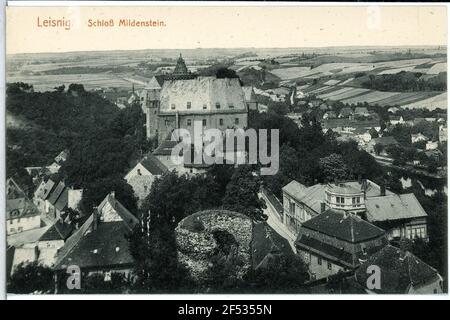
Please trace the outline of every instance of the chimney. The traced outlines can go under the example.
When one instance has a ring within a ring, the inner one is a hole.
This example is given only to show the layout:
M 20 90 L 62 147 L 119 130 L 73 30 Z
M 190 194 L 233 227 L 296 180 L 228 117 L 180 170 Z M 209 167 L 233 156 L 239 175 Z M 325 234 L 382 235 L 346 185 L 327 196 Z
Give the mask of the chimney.
M 320 213 L 323 213 L 325 211 L 326 207 L 325 206 L 325 202 L 321 202 L 320 205 Z
M 115 191 L 111 191 L 110 194 L 113 199 L 115 199 Z
M 380 187 L 380 196 L 384 196 L 386 195 L 386 191 L 385 186 L 383 183 Z

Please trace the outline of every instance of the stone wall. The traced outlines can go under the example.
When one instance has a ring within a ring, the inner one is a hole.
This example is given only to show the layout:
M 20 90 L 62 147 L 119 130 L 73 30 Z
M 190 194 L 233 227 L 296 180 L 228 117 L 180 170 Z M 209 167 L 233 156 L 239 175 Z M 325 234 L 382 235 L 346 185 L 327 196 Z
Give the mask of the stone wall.
M 214 232 L 219 230 L 227 232 L 233 236 L 237 244 L 237 249 L 233 252 L 242 263 L 238 268 L 237 277 L 242 277 L 251 265 L 252 220 L 243 214 L 224 210 L 209 210 L 196 213 L 182 220 L 178 225 L 175 231 L 178 250 L 178 258 L 181 263 L 186 266 L 193 279 L 199 281 L 206 280 L 208 271 L 213 265 L 211 259 L 219 245 L 214 236 Z

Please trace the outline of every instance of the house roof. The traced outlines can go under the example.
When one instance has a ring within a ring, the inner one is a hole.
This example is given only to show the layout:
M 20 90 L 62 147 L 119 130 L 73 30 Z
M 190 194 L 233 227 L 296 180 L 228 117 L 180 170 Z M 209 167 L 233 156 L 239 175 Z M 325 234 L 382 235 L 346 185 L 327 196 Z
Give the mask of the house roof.
M 67 265 L 76 264 L 83 268 L 97 268 L 118 266 L 131 264 L 133 260 L 128 248 L 128 242 L 125 235 L 130 233 L 134 226 L 139 222 L 137 218 L 120 203 L 112 194 L 108 194 L 96 210 L 101 214 L 104 207 L 108 202 L 122 220 L 118 221 L 98 221 L 96 230 L 92 230 L 94 219 L 92 214 L 85 222 L 72 236 L 68 238 L 64 246 L 58 254 L 57 260 L 55 264 L 55 269 L 64 269 Z
M 289 243 L 286 239 L 282 237 L 273 229 L 265 222 L 255 223 L 253 227 L 252 244 L 251 251 L 252 249 L 252 263 L 254 268 L 257 268 L 263 264 L 265 259 L 270 255 L 275 254 L 294 254 Z
M 218 79 L 214 77 L 199 77 L 194 79 L 180 80 L 166 80 L 163 85 L 161 92 L 160 105 L 160 112 L 167 113 L 177 113 L 175 112 L 187 113 L 236 112 L 240 111 L 244 112 L 246 108 L 244 93 L 237 78 L 222 78 Z M 220 103 L 220 109 L 216 108 L 216 103 Z M 188 102 L 190 102 L 190 107 L 188 110 Z
M 63 192 L 65 188 L 65 184 L 62 181 L 58 183 L 58 184 L 54 190 L 49 197 L 48 200 L 52 205 L 54 205 Z
M 152 174 L 155 175 L 161 175 L 168 170 L 167 169 L 167 168 L 158 158 L 151 154 L 149 154 L 139 163 L 143 166 Z
M 411 253 L 397 248 L 390 245 L 388 245 L 371 256 L 358 268 L 355 274 L 356 280 L 366 288 L 367 278 L 371 275 L 367 272 L 367 268 L 372 265 L 379 266 L 381 273 L 381 289 L 371 289 L 378 293 L 407 293 L 411 286 L 417 286 L 441 277 L 436 270 L 421 260 Z
M 325 198 L 325 189 L 326 185 L 319 184 L 309 187 L 307 187 L 294 180 L 287 185 L 282 188 L 283 192 L 286 192 L 297 200 L 297 201 L 302 202 L 312 209 L 319 214 L 320 210 L 321 202 L 323 202 Z
M 26 196 L 24 192 L 14 180 L 13 178 L 8 178 L 6 182 L 6 195 L 7 199 L 11 199 L 27 197 Z
M 35 193 L 35 196 L 42 199 L 42 200 L 46 200 L 49 196 L 55 185 L 55 182 L 50 179 L 48 179 L 47 182 L 42 181 Z
M 185 63 L 184 58 L 183 60 L 181 53 L 177 61 L 177 63 L 173 72 L 174 75 L 184 75 L 189 74 L 189 72 Z
M 55 269 L 63 269 L 69 265 L 77 265 L 81 268 L 91 268 L 96 269 L 106 267 L 111 267 L 123 265 L 129 265 L 133 263 L 133 259 L 129 251 L 126 235 L 130 232 L 129 228 L 121 221 L 115 222 L 100 222 L 96 230 L 90 231 L 81 238 L 78 243 L 74 245 L 70 252 L 55 264 Z
M 329 209 L 324 212 L 303 223 L 302 228 L 310 229 L 329 236 L 334 237 L 347 242 L 353 243 L 357 243 L 377 238 L 382 236 L 386 233 L 382 229 L 366 221 L 354 214 L 349 214 L 342 210 Z
M 345 107 L 341 109 L 339 114 L 342 116 L 347 116 L 353 114 L 353 110 L 349 107 Z
M 41 241 L 66 240 L 71 234 L 74 228 L 75 227 L 71 224 L 70 224 L 63 222 L 58 221 L 50 227 L 39 239 L 39 241 Z
M 384 137 L 374 138 L 369 142 L 375 145 L 376 144 L 380 144 L 386 146 L 393 145 L 397 145 L 398 143 L 394 137 L 390 136 L 382 136 Z
M 331 118 L 324 120 L 321 121 L 321 125 L 323 129 L 336 128 L 342 127 L 357 128 L 365 128 L 369 129 L 373 127 L 378 127 L 380 126 L 379 121 L 375 119 L 373 120 L 369 119 L 365 120 L 352 120 L 345 118 L 340 118 L 330 119 Z
M 64 189 L 60 196 L 56 202 L 55 204 L 55 208 L 60 211 L 64 210 L 67 207 L 68 203 L 68 188 L 64 188 Z
M 374 197 L 368 197 L 365 202 L 367 213 L 367 219 L 372 222 L 404 219 L 426 217 L 427 215 L 425 211 L 413 193 L 407 194 L 398 195 L 392 194 L 384 196 Z
M 172 149 L 179 143 L 176 141 L 174 141 L 166 139 L 161 142 L 161 143 L 153 152 L 152 154 L 156 156 L 159 155 L 170 156 L 172 153 Z
M 40 215 L 39 211 L 31 201 L 26 198 L 17 198 L 15 199 L 6 199 L 6 219 L 8 220 L 15 219 Z
M 253 102 L 256 101 L 256 97 L 255 93 L 253 89 L 253 86 L 243 86 L 242 89 L 244 93 L 245 101 L 249 102 Z
M 365 107 L 356 107 L 355 109 L 355 113 L 358 114 L 368 114 L 369 112 L 367 108 Z

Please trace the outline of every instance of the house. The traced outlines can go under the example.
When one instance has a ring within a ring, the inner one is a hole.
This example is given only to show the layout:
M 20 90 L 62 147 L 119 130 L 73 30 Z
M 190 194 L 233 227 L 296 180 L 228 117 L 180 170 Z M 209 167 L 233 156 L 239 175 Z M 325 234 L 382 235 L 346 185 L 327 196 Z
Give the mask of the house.
M 166 138 L 174 129 L 183 128 L 192 133 L 195 122 L 200 122 L 203 129 L 214 128 L 222 130 L 229 128 L 247 128 L 248 109 L 244 92 L 237 78 L 198 77 L 189 73 L 181 55 L 172 75 L 164 77 L 164 81 L 161 85 L 155 80 L 144 89 L 141 95 L 141 102 L 146 114 L 146 122 L 147 138 L 157 137 L 160 142 Z
M 321 105 L 320 103 L 319 110 L 324 111 L 325 111 L 329 110 L 329 106 L 325 103 L 322 103 Z
M 253 86 L 243 86 L 242 88 L 244 92 L 245 101 L 247 105 L 248 110 L 258 110 L 258 104 L 257 99 Z
M 355 278 L 358 283 L 365 288 L 367 293 L 384 294 L 438 294 L 443 293 L 443 278 L 436 270 L 411 253 L 389 245 L 369 257 L 355 272 Z M 368 279 L 373 273 L 373 266 L 377 266 L 377 269 L 380 274 L 378 287 L 367 287 Z M 368 269 L 372 266 L 372 269 Z
M 37 261 L 42 265 L 52 267 L 56 261 L 57 254 L 59 250 L 63 247 L 65 242 L 69 237 L 75 229 L 74 225 L 59 220 L 51 226 L 39 239 L 37 244 L 38 252 L 38 257 Z
M 440 125 L 439 128 L 439 142 L 445 142 L 447 141 L 448 133 L 448 128 L 446 126 Z
M 356 107 L 354 113 L 354 115 L 363 116 L 368 116 L 370 114 L 367 108 L 365 107 Z
M 385 151 L 386 149 L 386 148 L 391 146 L 395 146 L 399 145 L 399 144 L 394 137 L 390 136 L 385 136 L 377 138 L 371 140 L 367 145 L 367 151 L 370 153 L 375 153 L 375 152 L 374 148 L 377 144 L 382 146 Z
M 396 113 L 401 110 L 399 109 L 401 108 L 395 107 L 390 107 L 388 110 L 388 112 L 395 114 Z
M 6 182 L 6 198 L 9 199 L 13 199 L 26 197 L 26 194 L 22 189 L 15 181 L 13 178 L 8 178 Z
M 26 245 L 19 247 L 15 247 L 12 253 L 12 261 L 13 262 L 7 263 L 11 265 L 10 270 L 10 275 L 14 274 L 14 273 L 19 265 L 23 264 L 24 265 L 37 261 L 38 253 L 38 248 L 34 245 Z
M 337 118 L 337 116 L 335 112 L 333 111 L 328 111 L 326 112 L 325 112 L 322 118 L 325 119 L 333 119 Z
M 45 212 L 48 217 L 54 220 L 57 220 L 60 216 L 61 210 L 57 210 L 56 206 L 56 202 L 57 204 L 59 198 L 63 196 L 62 201 L 59 202 L 58 208 L 61 208 L 61 205 L 65 206 L 64 205 L 63 201 L 66 200 L 65 202 L 67 203 L 67 192 L 65 192 L 66 188 L 64 182 L 60 181 L 53 190 L 46 201 L 46 208 L 47 210 Z
M 345 107 L 341 109 L 339 114 L 338 117 L 339 118 L 348 118 L 352 117 L 354 113 L 352 109 L 349 107 Z
M 150 192 L 151 185 L 155 179 L 159 177 L 163 174 L 168 170 L 166 166 L 154 155 L 148 154 L 138 163 L 126 174 L 125 179 L 130 186 L 132 186 L 134 193 L 141 203 L 145 199 Z
M 389 122 L 391 125 L 404 124 L 405 122 L 402 116 L 390 115 L 389 118 Z
M 137 218 L 116 199 L 114 192 L 111 192 L 93 212 L 85 222 L 68 238 L 63 247 L 59 250 L 53 270 L 64 272 L 69 265 L 76 265 L 80 267 L 83 275 L 99 274 L 102 275 L 105 281 L 111 281 L 111 273 L 120 273 L 127 277 L 131 276 L 134 262 L 129 249 L 128 241 L 126 235 L 130 233 L 139 222 Z
M 412 134 L 411 137 L 411 142 L 414 143 L 422 141 L 427 141 L 430 139 L 421 133 L 416 133 L 418 134 Z
M 427 151 L 428 150 L 434 150 L 438 148 L 439 144 L 439 142 L 437 141 L 427 141 L 426 146 L 425 145 Z
M 7 235 L 18 233 L 29 230 L 39 228 L 41 224 L 41 220 L 39 211 L 33 203 L 26 197 L 20 197 L 12 199 L 6 199 L 6 231 Z
M 321 121 L 322 130 L 325 134 L 330 129 L 335 132 L 341 135 L 348 135 L 352 136 L 356 135 L 355 131 L 361 132 L 361 130 L 365 131 L 374 128 L 378 133 L 381 129 L 380 122 L 376 119 L 370 119 L 366 117 L 363 121 L 363 119 L 358 120 L 354 119 L 340 118 L 335 119 L 329 118 Z
M 412 239 L 417 238 L 428 239 L 427 228 L 427 215 L 413 193 L 398 195 L 371 181 L 366 179 L 359 181 L 349 181 L 315 185 L 307 187 L 294 180 L 282 188 L 283 196 L 283 217 L 282 222 L 295 234 L 299 233 L 302 224 L 330 208 L 342 210 L 355 214 L 385 230 L 389 239 Z
M 77 210 L 78 205 L 81 200 L 83 192 L 83 189 L 74 189 L 70 187 L 66 187 L 63 181 L 60 181 L 55 187 L 55 183 L 49 179 L 46 184 L 42 181 L 35 193 L 35 201 L 40 207 L 41 212 L 47 216 L 50 219 L 54 221 L 58 220 L 65 212 L 69 208 Z
M 319 279 L 328 277 L 339 272 L 344 272 L 354 270 L 365 260 L 372 254 L 384 247 L 387 243 L 384 231 L 378 227 L 364 220 L 358 216 L 345 211 L 331 208 L 303 223 L 299 231 L 295 244 L 298 253 L 307 264 L 310 274 L 313 279 Z

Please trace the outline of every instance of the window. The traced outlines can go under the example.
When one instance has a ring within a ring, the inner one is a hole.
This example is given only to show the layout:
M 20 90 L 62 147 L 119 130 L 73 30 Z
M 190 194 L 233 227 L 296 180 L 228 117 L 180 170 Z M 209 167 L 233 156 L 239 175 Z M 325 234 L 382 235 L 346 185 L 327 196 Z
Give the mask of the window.
M 148 188 L 147 185 L 144 185 L 144 192 L 147 192 Z
M 224 124 L 223 119 L 219 119 L 219 125 L 222 126 L 223 126 L 223 122 Z
M 22 232 L 23 231 L 23 227 L 18 227 L 18 232 Z
M 329 261 L 327 264 L 327 266 L 328 270 L 332 270 L 332 265 Z
M 208 120 L 204 119 L 202 121 L 203 126 L 206 126 L 207 125 L 207 121 Z
M 292 213 L 292 216 L 295 212 L 295 203 L 293 202 L 289 202 L 289 211 L 291 215 Z
M 187 109 L 191 109 L 191 103 L 189 100 L 187 103 Z
M 318 265 L 322 265 L 322 259 L 319 257 L 317 257 L 317 261 Z
M 13 220 L 11 218 L 10 223 L 11 224 L 13 224 Z
M 21 219 L 20 216 L 17 220 L 17 223 L 20 223 Z
M 234 106 L 231 102 L 229 105 L 230 110 L 231 109 L 235 107 Z
M 142 175 L 141 170 L 139 169 L 137 169 L 137 173 L 139 176 Z
M 207 109 L 207 105 L 205 104 L 203 104 L 203 109 Z
M 235 123 L 236 125 L 239 124 L 239 118 L 235 118 Z
M 187 119 L 187 126 L 191 126 L 191 119 Z
M 216 105 L 216 109 L 220 109 L 220 103 L 218 102 L 216 102 L 215 107 Z
M 167 126 L 165 127 L 170 126 L 170 121 L 169 120 L 165 120 L 165 126 Z
M 16 232 L 15 231 L 15 228 L 11 228 L 10 231 L 12 233 Z
M 174 110 L 175 108 L 175 104 L 172 103 L 171 105 L 171 109 Z

